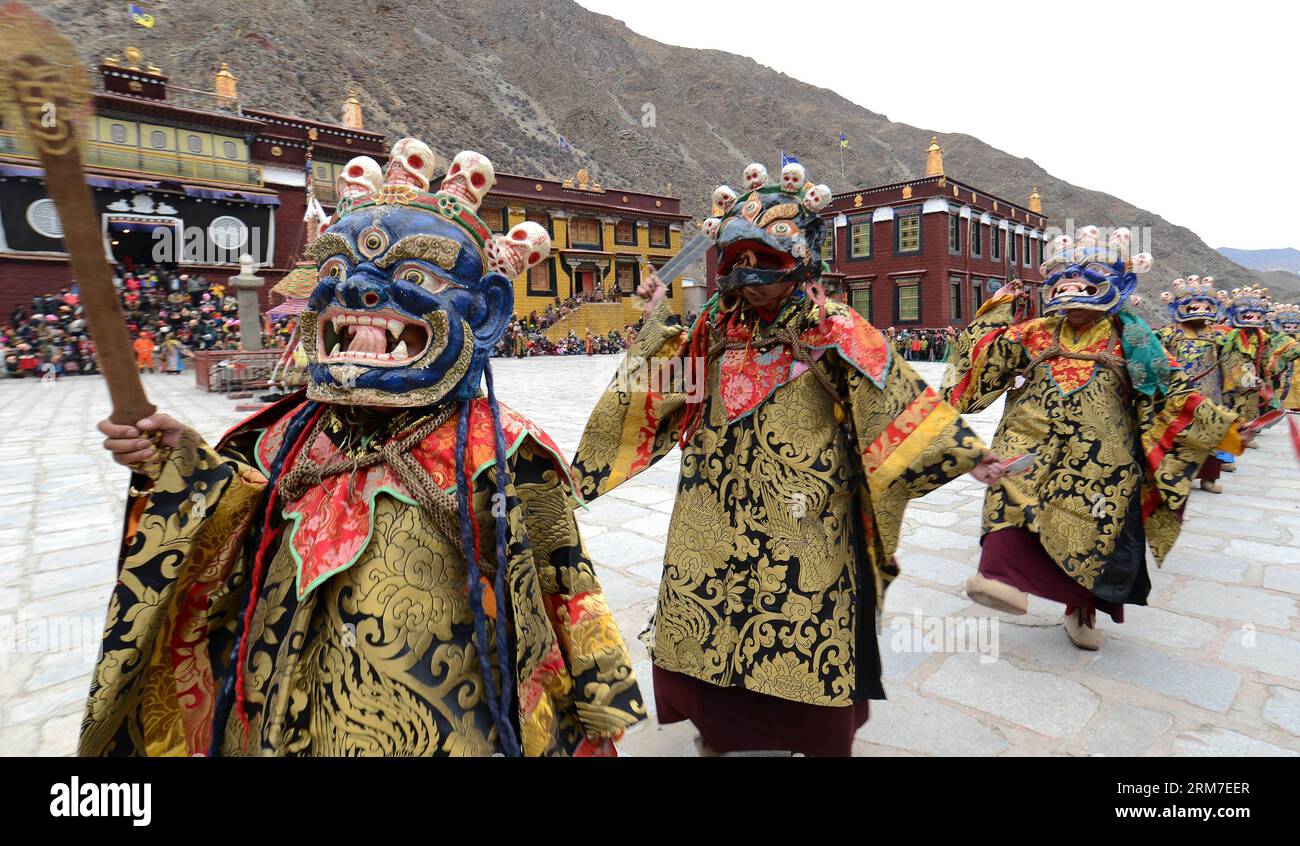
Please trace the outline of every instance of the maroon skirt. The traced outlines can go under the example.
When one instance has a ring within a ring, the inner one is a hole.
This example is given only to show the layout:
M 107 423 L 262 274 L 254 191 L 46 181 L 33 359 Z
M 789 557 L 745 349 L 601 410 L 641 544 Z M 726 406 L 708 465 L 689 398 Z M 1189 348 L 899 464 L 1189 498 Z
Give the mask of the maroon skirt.
M 1098 599 L 1088 590 L 1065 574 L 1044 550 L 1036 535 L 1028 529 L 1016 527 L 990 532 L 983 537 L 979 571 L 984 577 L 1007 584 L 1027 593 L 1065 604 L 1068 610 L 1079 608 L 1104 611 L 1117 623 L 1123 623 L 1123 605 Z
M 1198 476 L 1199 479 L 1213 482 L 1219 479 L 1223 462 L 1215 456 L 1211 455 L 1202 463 Z
M 723 687 L 654 666 L 653 683 L 658 723 L 667 724 L 688 720 L 698 729 L 705 745 L 715 752 L 766 751 L 790 751 L 818 757 L 846 757 L 851 755 L 854 734 L 869 718 L 869 701 L 863 701 L 844 707 L 810 705 L 761 694 L 739 687 Z

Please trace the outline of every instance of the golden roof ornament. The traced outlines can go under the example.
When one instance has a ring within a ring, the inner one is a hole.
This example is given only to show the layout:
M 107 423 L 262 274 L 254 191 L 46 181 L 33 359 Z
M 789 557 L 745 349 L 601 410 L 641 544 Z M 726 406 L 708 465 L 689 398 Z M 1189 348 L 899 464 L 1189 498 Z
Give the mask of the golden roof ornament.
M 348 90 L 348 95 L 342 106 L 341 115 L 341 124 L 345 127 L 351 129 L 363 129 L 362 107 L 355 90 L 351 86 Z
M 129 68 L 133 70 L 140 70 L 139 65 L 143 56 L 142 51 L 135 47 L 129 47 L 124 51 L 124 55 L 129 65 Z
M 1041 198 L 1035 185 L 1029 198 L 1029 203 L 1028 207 L 1031 212 L 1042 214 L 1042 207 Z
M 942 149 L 937 142 L 937 136 L 932 136 L 932 141 L 930 146 L 927 151 L 926 176 L 942 176 L 944 173 L 942 154 Z

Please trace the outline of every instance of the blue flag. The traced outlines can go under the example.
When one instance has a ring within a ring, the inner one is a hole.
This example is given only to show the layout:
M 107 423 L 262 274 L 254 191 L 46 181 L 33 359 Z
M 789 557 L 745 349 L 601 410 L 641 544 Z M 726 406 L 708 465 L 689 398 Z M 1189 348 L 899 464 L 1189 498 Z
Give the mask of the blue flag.
M 153 28 L 155 24 L 155 19 L 153 15 L 145 12 L 142 7 L 135 4 L 130 4 L 128 12 L 133 22 L 138 24 L 146 28 Z
M 787 164 L 798 163 L 798 159 L 793 155 L 787 155 L 783 148 L 781 151 L 781 165 L 783 169 Z
M 572 148 L 564 138 L 563 136 L 558 136 L 558 143 L 561 148 L 567 150 L 571 150 Z
M 848 140 L 845 134 L 842 131 L 839 135 L 839 143 L 842 148 L 848 148 Z

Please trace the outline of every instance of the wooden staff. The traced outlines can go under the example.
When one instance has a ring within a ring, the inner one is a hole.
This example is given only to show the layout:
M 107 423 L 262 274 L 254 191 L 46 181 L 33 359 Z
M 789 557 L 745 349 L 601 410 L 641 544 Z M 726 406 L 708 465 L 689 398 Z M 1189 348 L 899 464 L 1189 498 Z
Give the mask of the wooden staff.
M 75 280 L 79 284 L 85 319 L 96 348 L 99 366 L 107 384 L 112 405 L 111 422 L 132 426 L 157 410 L 146 397 L 103 245 L 103 238 L 82 166 L 79 133 L 89 115 L 90 94 L 86 74 L 73 44 L 45 19 L 21 2 L 6 2 L 0 6 L 0 107 L 7 109 L 7 122 L 29 138 L 44 168 L 46 192 L 55 205 L 63 226 L 63 238 Z

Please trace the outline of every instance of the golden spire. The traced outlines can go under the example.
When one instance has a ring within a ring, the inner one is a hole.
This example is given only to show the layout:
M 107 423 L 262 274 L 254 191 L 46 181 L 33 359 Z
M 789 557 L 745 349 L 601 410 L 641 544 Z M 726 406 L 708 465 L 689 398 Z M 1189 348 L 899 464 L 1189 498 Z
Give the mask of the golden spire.
M 233 104 L 237 99 L 237 79 L 230 70 L 228 63 L 222 62 L 219 69 L 214 75 L 214 90 L 218 100 L 224 104 Z
M 344 127 L 352 129 L 364 129 L 361 104 L 354 89 L 349 89 L 348 96 L 343 105 L 342 110 L 341 122 Z
M 1042 214 L 1042 207 L 1041 198 L 1035 185 L 1029 199 L 1028 209 L 1032 212 Z
M 926 176 L 942 176 L 944 172 L 942 154 L 942 149 L 937 142 L 937 136 L 933 136 L 932 141 L 927 153 Z
M 135 47 L 129 47 L 124 51 L 124 55 L 129 64 L 129 68 L 133 70 L 139 70 L 139 64 L 143 57 L 142 51 Z

